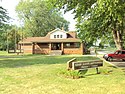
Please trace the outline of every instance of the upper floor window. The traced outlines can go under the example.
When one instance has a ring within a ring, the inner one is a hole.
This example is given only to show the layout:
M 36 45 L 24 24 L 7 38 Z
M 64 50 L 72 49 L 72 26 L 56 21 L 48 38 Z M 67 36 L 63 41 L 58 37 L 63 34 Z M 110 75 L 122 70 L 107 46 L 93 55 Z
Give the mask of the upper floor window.
M 62 35 L 60 35 L 60 38 L 62 38 Z
M 54 35 L 54 38 L 56 38 L 56 35 Z
M 63 38 L 63 35 L 54 35 L 54 38 Z
M 59 35 L 57 35 L 57 38 L 59 38 Z

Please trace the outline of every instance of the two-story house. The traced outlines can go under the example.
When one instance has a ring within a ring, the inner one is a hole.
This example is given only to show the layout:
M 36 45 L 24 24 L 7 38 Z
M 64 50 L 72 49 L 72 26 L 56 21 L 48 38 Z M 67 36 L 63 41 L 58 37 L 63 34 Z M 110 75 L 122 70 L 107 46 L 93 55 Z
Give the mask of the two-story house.
M 79 38 L 78 40 L 76 32 L 70 32 L 72 31 L 67 32 L 63 30 L 57 29 L 54 30 L 50 32 L 44 37 L 28 37 L 19 42 L 19 48 L 22 49 L 23 49 L 24 53 L 37 54 L 82 54 L 80 55 L 84 54 L 83 49 L 83 43 Z

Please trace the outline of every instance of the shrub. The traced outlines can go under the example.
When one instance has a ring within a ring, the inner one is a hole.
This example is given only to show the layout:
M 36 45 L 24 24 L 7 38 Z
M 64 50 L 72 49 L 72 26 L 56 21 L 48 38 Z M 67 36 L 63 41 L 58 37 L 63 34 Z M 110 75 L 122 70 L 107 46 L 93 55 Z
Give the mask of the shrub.
M 100 73 L 103 74 L 107 75 L 111 73 L 112 72 L 114 71 L 112 70 L 107 69 L 109 68 L 102 68 L 101 70 L 100 68 Z
M 82 78 L 84 77 L 86 72 L 88 71 L 86 70 L 80 70 L 82 71 L 74 70 L 68 70 L 70 71 L 66 70 L 60 70 L 59 73 L 59 75 L 63 75 L 64 77 L 71 78 L 75 79 Z

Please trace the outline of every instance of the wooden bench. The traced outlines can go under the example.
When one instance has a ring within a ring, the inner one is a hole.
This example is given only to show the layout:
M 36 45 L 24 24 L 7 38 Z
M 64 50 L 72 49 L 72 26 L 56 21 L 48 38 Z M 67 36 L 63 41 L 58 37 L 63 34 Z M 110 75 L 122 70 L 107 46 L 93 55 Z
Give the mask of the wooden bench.
M 24 50 L 22 49 L 18 49 L 14 52 L 18 54 L 17 55 L 24 53 Z
M 10 50 L 9 48 L 8 53 L 15 53 L 15 50 L 11 49 Z
M 15 50 L 14 49 L 12 50 L 8 50 L 8 53 L 17 53 L 18 56 L 20 53 L 24 53 L 23 49 L 19 49 Z
M 76 61 L 76 58 L 74 58 L 70 60 L 67 62 L 67 70 L 73 69 L 72 68 L 72 62 Z
M 70 60 L 67 62 L 67 69 L 70 70 L 80 70 L 78 71 L 87 70 L 89 68 L 96 68 L 97 74 L 99 73 L 98 68 L 99 67 L 103 66 L 103 61 L 102 60 L 98 60 L 84 61 L 76 61 L 76 58 L 74 58 Z

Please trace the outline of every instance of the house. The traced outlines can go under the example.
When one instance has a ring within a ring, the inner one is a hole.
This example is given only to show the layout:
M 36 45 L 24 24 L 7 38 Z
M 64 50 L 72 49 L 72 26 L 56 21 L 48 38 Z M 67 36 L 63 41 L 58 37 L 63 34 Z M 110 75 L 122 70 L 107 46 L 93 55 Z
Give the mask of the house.
M 37 54 L 61 54 L 59 55 L 64 54 L 82 54 L 80 55 L 84 54 L 83 49 L 83 43 L 79 38 L 78 40 L 76 32 L 67 32 L 63 30 L 57 29 L 54 30 L 50 32 L 44 37 L 28 37 L 24 39 L 18 43 L 18 49 L 23 49 L 24 53 Z

